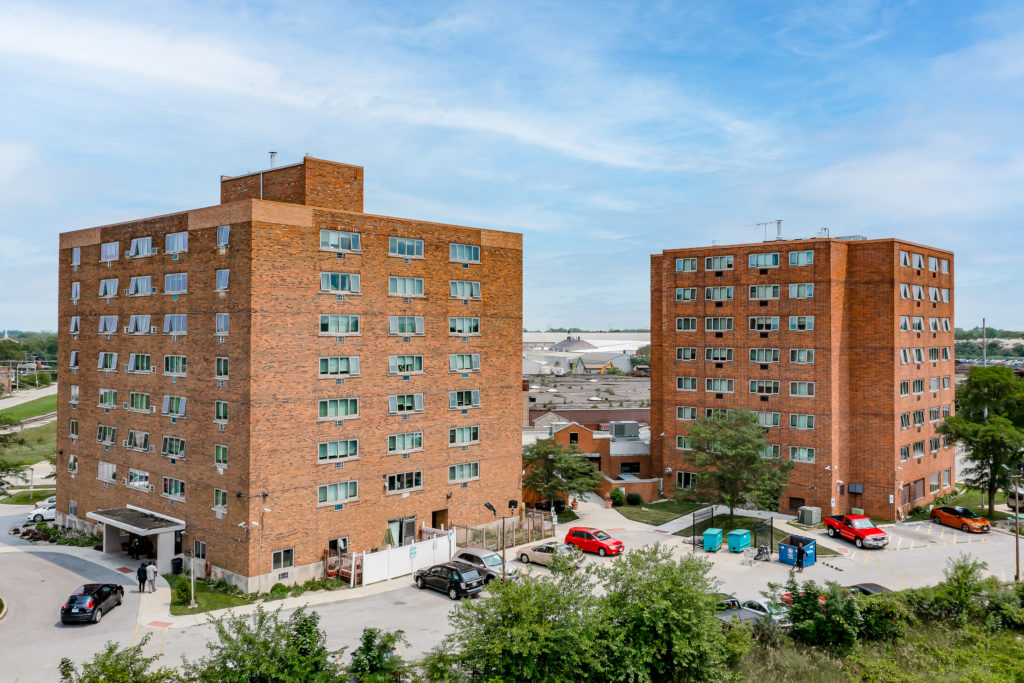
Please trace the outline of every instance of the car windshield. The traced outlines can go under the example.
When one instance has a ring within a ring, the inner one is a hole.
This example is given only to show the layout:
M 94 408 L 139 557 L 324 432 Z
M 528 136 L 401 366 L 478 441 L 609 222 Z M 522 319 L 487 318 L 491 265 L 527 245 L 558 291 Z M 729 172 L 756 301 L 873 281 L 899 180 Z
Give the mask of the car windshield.
M 852 520 L 852 527 L 855 529 L 867 529 L 874 528 L 875 524 L 869 519 L 863 518 L 865 519 L 856 519 Z
M 475 570 L 467 570 L 460 572 L 461 577 L 464 582 L 472 581 L 480 578 L 480 574 Z
M 956 512 L 960 517 L 970 519 L 975 519 L 981 517 L 972 511 L 968 509 L 964 508 L 957 508 Z
M 76 605 L 86 605 L 93 598 L 88 595 L 74 595 L 68 600 L 69 604 Z
M 555 551 L 563 553 L 570 552 L 574 546 L 567 544 L 560 544 L 554 547 Z
M 612 539 L 607 533 L 598 530 L 594 532 L 594 537 L 598 540 L 602 541 Z
M 491 567 L 496 566 L 500 566 L 502 563 L 500 556 L 496 554 L 492 554 L 484 557 L 483 560 L 485 565 Z

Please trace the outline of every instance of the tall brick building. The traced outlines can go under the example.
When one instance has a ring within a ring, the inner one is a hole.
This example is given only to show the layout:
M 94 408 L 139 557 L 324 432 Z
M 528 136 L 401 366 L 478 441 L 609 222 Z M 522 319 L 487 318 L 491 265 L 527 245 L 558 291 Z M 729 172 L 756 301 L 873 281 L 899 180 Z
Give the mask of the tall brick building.
M 519 234 L 365 214 L 363 210 L 363 168 L 306 157 L 301 163 L 237 177 L 222 177 L 220 205 L 61 234 L 60 245 L 60 355 L 58 503 L 59 518 L 74 525 L 105 524 L 108 550 L 117 550 L 118 530 L 153 536 L 162 570 L 180 550 L 192 550 L 214 570 L 248 589 L 307 578 L 321 571 L 325 549 L 367 550 L 382 545 L 388 532 L 397 545 L 412 542 L 421 527 L 479 522 L 491 516 L 484 501 L 501 508 L 520 496 L 522 240 Z
M 794 511 L 802 505 L 820 506 L 825 515 L 859 509 L 876 518 L 892 518 L 951 489 L 955 480 L 953 444 L 934 433 L 939 421 L 953 410 L 953 261 L 951 252 L 892 239 L 820 238 L 671 250 L 652 255 L 652 436 L 652 456 L 654 468 L 664 475 L 667 494 L 699 486 L 700 476 L 689 453 L 688 426 L 718 409 L 746 408 L 755 411 L 767 430 L 768 456 L 795 462 L 789 485 L 780 499 L 781 511 Z

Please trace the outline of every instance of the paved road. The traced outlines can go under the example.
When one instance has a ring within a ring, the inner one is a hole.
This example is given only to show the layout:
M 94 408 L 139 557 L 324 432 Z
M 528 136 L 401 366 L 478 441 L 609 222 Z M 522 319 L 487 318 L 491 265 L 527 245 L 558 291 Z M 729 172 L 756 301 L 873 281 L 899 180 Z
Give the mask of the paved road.
M 58 393 L 58 384 L 54 383 L 49 386 L 36 389 L 28 389 L 19 391 L 12 395 L 0 397 L 0 411 L 46 396 Z

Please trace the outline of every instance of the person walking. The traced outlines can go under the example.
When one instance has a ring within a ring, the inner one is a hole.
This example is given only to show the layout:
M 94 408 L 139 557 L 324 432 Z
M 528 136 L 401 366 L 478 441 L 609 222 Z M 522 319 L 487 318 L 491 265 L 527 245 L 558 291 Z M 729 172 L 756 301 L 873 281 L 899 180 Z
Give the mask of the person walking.
M 806 553 L 804 546 L 798 545 L 796 551 L 796 561 L 797 573 L 804 573 L 804 564 Z
M 155 581 L 157 574 L 157 569 L 154 562 L 150 562 L 146 567 L 147 579 L 149 587 L 151 593 L 155 592 Z
M 148 577 L 145 563 L 141 563 L 139 567 L 136 572 L 139 585 L 139 592 L 144 594 L 145 590 L 145 585 Z

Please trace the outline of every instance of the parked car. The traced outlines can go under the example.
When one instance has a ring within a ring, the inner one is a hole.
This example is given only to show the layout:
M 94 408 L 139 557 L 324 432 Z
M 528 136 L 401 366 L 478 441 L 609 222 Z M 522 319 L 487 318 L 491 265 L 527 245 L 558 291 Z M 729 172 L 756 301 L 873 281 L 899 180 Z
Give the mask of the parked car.
M 563 543 L 550 542 L 537 545 L 530 548 L 525 548 L 520 551 L 519 560 L 525 564 L 535 563 L 547 566 L 551 563 L 553 559 L 556 555 L 567 554 L 572 552 L 574 546 Z
M 34 506 L 35 508 L 46 507 L 51 505 L 55 505 L 56 501 L 56 495 L 46 498 L 45 500 L 37 501 Z
M 453 559 L 473 565 L 483 577 L 485 585 L 496 579 L 501 579 L 503 564 L 501 555 L 494 551 L 474 548 L 466 548 L 458 551 Z M 510 563 L 504 563 L 504 575 L 506 579 L 515 580 L 520 579 L 518 568 Z
M 565 500 L 558 498 L 552 500 L 547 499 L 539 501 L 532 506 L 536 509 L 539 510 L 549 511 L 553 508 L 556 513 L 562 512 L 565 508 Z
M 453 600 L 457 600 L 463 597 L 471 597 L 479 593 L 483 588 L 484 583 L 483 578 L 474 566 L 460 561 L 454 561 L 435 565 L 429 568 L 417 570 L 415 574 L 415 582 L 420 589 L 429 588 L 446 593 Z
M 595 528 L 581 527 L 573 527 L 568 532 L 565 538 L 565 543 L 572 545 L 585 552 L 594 552 L 603 557 L 609 555 L 616 555 L 623 552 L 624 548 L 622 543 L 605 532 Z
M 869 517 L 862 515 L 836 515 L 824 517 L 824 522 L 828 535 L 832 537 L 838 536 L 854 542 L 857 548 L 881 548 L 889 544 L 889 538 L 886 532 L 877 527 Z
M 39 508 L 29 512 L 27 516 L 28 521 L 36 522 L 49 521 L 55 520 L 56 509 L 56 505 L 53 504 L 43 508 Z
M 757 613 L 763 617 L 770 618 L 773 623 L 785 626 L 789 625 L 788 609 L 781 605 L 775 605 L 764 599 L 759 598 L 757 599 L 748 599 L 741 602 L 740 607 Z
M 1024 511 L 1024 489 L 1019 489 L 1015 491 L 1011 490 L 1007 492 L 1007 496 L 1006 503 L 1008 507 L 1016 512 Z
M 60 613 L 61 622 L 65 624 L 77 622 L 86 622 L 99 623 L 104 614 L 121 604 L 124 594 L 124 587 L 118 584 L 85 584 L 74 591 L 61 608 Z
M 8 495 L 8 483 L 0 481 L 0 497 L 4 497 Z
M 749 609 L 742 607 L 740 603 L 735 597 L 722 593 L 716 594 L 719 599 L 715 609 L 715 616 L 721 621 L 726 624 L 732 624 L 733 622 L 748 623 L 761 619 L 764 615 Z
M 853 585 L 847 587 L 851 592 L 863 595 L 873 595 L 881 593 L 890 593 L 894 591 L 877 583 L 861 583 Z
M 975 532 L 984 533 L 989 531 L 991 525 L 987 519 L 978 515 L 969 509 L 958 506 L 940 506 L 932 509 L 930 514 L 932 522 L 958 528 L 964 532 Z

